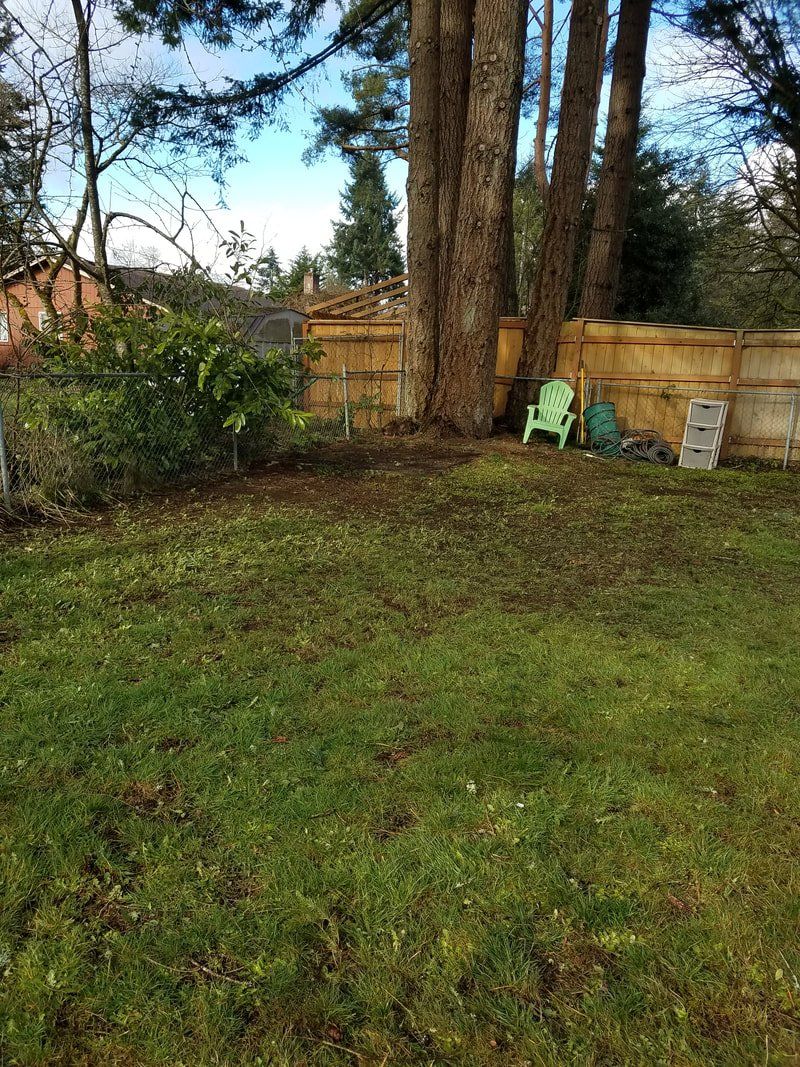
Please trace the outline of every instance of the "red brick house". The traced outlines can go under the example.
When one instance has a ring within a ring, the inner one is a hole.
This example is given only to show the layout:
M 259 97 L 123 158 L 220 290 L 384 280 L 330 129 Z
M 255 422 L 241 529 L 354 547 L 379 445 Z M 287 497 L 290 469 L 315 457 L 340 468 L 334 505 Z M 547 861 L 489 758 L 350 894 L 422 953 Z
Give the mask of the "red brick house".
M 18 366 L 30 362 L 29 341 L 25 330 L 26 320 L 35 329 L 47 329 L 50 315 L 34 283 L 34 279 L 43 285 L 46 281 L 49 261 L 42 259 L 25 268 L 20 268 L 3 278 L 2 300 L 0 300 L 0 366 Z M 75 308 L 76 296 L 75 272 L 71 266 L 64 266 L 54 280 L 51 299 L 58 314 L 70 315 Z M 80 282 L 84 306 L 90 307 L 98 303 L 97 287 L 94 281 L 84 275 L 80 275 Z
M 49 261 L 44 258 L 4 276 L 0 305 L 0 368 L 27 366 L 32 361 L 31 332 L 52 328 L 51 315 L 37 288 L 43 288 L 48 279 Z M 288 345 L 301 334 L 306 315 L 297 310 L 280 306 L 262 295 L 238 286 L 221 286 L 219 292 L 224 292 L 227 306 L 235 309 L 236 325 L 256 349 Z M 145 304 L 157 308 L 187 306 L 187 291 L 173 274 L 143 268 L 114 268 L 116 280 Z M 65 264 L 54 278 L 52 289 L 52 302 L 58 317 L 69 318 L 80 304 L 88 312 L 99 304 L 98 286 L 91 277 Z M 202 313 L 213 314 L 220 302 L 206 292 L 201 298 L 192 301 L 192 306 Z

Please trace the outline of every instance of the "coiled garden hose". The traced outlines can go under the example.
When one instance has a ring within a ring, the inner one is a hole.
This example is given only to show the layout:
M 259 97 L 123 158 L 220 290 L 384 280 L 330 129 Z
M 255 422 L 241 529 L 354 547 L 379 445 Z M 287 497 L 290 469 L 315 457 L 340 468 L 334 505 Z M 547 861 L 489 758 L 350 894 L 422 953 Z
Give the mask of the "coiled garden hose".
M 633 461 L 647 462 L 668 466 L 674 464 L 675 456 L 673 451 L 655 429 L 632 429 L 619 434 L 612 433 L 593 436 L 591 444 L 592 452 L 596 455 L 608 457 L 617 456 Z

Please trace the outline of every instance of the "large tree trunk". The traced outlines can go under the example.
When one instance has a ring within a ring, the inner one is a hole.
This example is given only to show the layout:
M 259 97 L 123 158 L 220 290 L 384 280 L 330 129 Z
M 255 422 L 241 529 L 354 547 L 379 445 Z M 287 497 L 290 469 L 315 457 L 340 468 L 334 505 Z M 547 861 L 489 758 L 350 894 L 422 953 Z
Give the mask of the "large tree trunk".
M 591 170 L 591 164 L 596 142 L 604 74 L 606 53 L 610 23 L 609 0 L 603 0 L 603 20 L 601 29 L 599 51 L 599 58 L 597 76 L 595 105 L 590 135 L 590 142 L 589 159 L 587 165 L 587 185 Z
M 410 278 L 406 325 L 405 373 L 403 383 L 404 414 L 413 418 L 420 418 L 426 411 L 438 364 L 439 314 L 439 222 L 440 80 L 440 0 L 413 0 L 409 41 L 410 81 L 409 168 L 407 187 L 408 215 L 408 267 Z
M 474 0 L 442 0 L 440 32 L 441 40 L 440 82 L 439 193 L 439 232 L 440 314 L 446 303 L 449 274 L 457 220 L 462 162 L 467 121 L 471 61 Z
M 525 36 L 525 0 L 478 0 L 475 7 L 474 52 L 456 231 L 446 313 L 443 321 L 439 371 L 429 420 L 440 429 L 474 437 L 486 437 L 492 428 L 492 399 L 497 347 L 497 327 L 506 266 L 506 227 L 511 201 Z
M 544 0 L 541 24 L 541 55 L 538 110 L 533 154 L 535 179 L 542 203 L 546 203 L 549 187 L 546 163 L 546 147 L 547 129 L 549 124 L 552 86 L 553 16 L 553 8 L 554 0 Z
M 591 146 L 590 141 L 597 89 L 597 79 L 604 6 L 602 0 L 574 0 L 572 11 L 559 121 L 541 250 L 530 294 L 526 336 L 518 371 L 520 377 L 513 383 L 507 412 L 510 424 L 519 428 L 533 393 L 533 383 L 521 378 L 550 376 L 554 368 L 558 339 L 566 306 L 573 267 L 577 232 Z
M 515 95 L 516 104 L 513 130 L 511 134 L 513 149 L 513 156 L 507 193 L 508 209 L 506 216 L 505 247 L 505 268 L 500 303 L 500 314 L 516 316 L 519 312 L 519 292 L 517 282 L 514 212 L 514 194 L 517 166 L 517 153 L 525 70 L 524 45 L 522 59 L 519 68 L 519 82 Z M 527 41 L 527 25 L 524 31 Z
M 632 185 L 639 126 L 647 44 L 652 0 L 622 0 L 615 49 L 606 136 L 597 193 L 597 199 L 580 304 L 581 317 L 607 319 L 613 316 L 618 290 L 621 258 Z

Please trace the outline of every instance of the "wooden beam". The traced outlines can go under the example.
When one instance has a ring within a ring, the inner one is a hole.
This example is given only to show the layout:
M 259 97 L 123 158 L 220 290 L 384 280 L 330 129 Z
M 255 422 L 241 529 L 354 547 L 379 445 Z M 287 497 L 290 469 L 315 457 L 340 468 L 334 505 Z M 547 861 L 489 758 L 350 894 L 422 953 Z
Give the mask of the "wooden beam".
M 753 445 L 759 447 L 767 447 L 785 449 L 786 438 L 767 438 L 733 435 L 730 440 L 732 445 Z
M 726 386 L 729 382 L 729 376 L 691 374 L 675 375 L 651 373 L 637 373 L 595 370 L 591 371 L 592 378 L 596 380 L 622 382 L 651 382 L 662 384 L 667 388 L 670 384 L 681 383 L 704 383 L 708 384 L 717 383 Z
M 750 378 L 739 378 L 738 382 L 741 387 L 751 386 L 769 388 L 800 389 L 800 379 L 772 379 Z
M 308 310 L 309 315 L 313 316 L 318 311 L 327 309 L 347 303 L 368 293 L 372 293 L 408 281 L 408 274 L 401 274 L 374 285 L 357 289 L 312 306 Z
M 609 344 L 635 346 L 689 347 L 708 348 L 731 348 L 735 347 L 726 341 L 719 341 L 683 338 L 669 339 L 654 337 L 631 337 L 623 335 L 615 336 L 610 335 L 605 336 L 585 334 L 583 338 L 583 345 L 596 344 Z
M 408 293 L 407 289 L 393 291 L 382 299 L 381 304 L 373 300 L 368 302 L 369 306 L 356 311 L 350 308 L 345 309 L 344 318 L 368 318 L 372 315 L 381 315 L 394 310 L 398 310 L 406 305 Z M 353 305 L 354 309 L 358 305 Z
M 585 338 L 585 319 L 580 318 L 576 320 L 575 346 L 570 358 L 569 374 L 570 378 L 577 378 L 578 373 L 582 357 L 582 349 Z
M 619 326 L 627 326 L 644 327 L 654 329 L 667 329 L 674 330 L 676 329 L 722 333 L 726 333 L 732 336 L 734 331 L 727 328 L 713 327 L 697 325 L 677 324 L 645 322 L 641 322 L 626 320 L 611 320 L 587 319 L 586 323 L 592 323 Z
M 371 323 L 381 327 L 388 325 L 403 326 L 404 319 L 385 319 L 381 318 L 360 320 L 344 318 L 325 318 L 323 319 L 315 319 L 309 320 L 309 326 L 314 327 L 321 325 L 336 326 L 344 328 L 351 327 L 369 328 Z M 348 336 L 344 332 L 343 337 Z
M 331 308 L 327 309 L 326 314 L 330 315 L 334 313 L 341 314 L 341 318 L 355 317 L 354 312 L 361 308 L 372 309 L 380 306 L 380 301 L 388 301 L 391 297 L 402 296 L 404 300 L 407 295 L 407 287 L 402 287 L 383 294 L 372 294 L 362 299 L 339 308 Z

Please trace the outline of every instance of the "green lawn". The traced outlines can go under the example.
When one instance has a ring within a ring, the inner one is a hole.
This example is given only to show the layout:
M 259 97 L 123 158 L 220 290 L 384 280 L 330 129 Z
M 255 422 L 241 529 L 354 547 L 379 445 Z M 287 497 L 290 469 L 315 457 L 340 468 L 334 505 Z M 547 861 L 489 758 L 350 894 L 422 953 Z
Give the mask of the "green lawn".
M 0 1061 L 4 1064 L 794 1064 L 800 1060 L 800 609 L 800 476 L 775 472 L 684 472 L 587 459 L 574 451 L 494 452 L 447 468 L 458 454 L 385 442 L 371 471 L 335 451 L 312 467 L 278 465 L 238 487 L 187 493 L 112 510 L 75 528 L 14 530 L 2 539 L 0 823 Z

